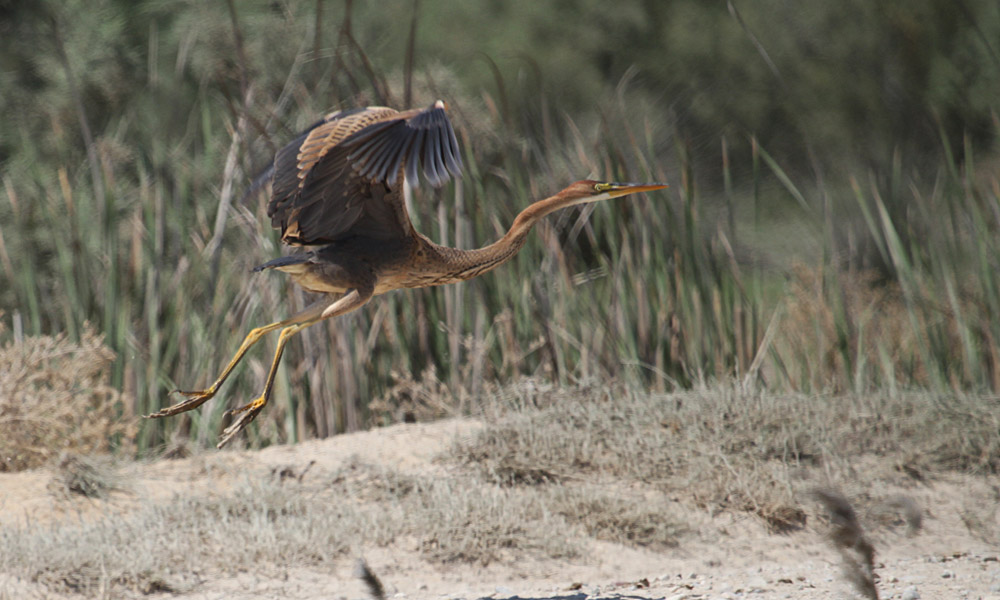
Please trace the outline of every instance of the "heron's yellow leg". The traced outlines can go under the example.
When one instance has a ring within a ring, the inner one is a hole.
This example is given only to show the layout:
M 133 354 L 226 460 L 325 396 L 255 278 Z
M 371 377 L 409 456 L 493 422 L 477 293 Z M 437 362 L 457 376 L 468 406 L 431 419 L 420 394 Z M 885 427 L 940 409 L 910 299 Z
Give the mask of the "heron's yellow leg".
M 242 415 L 228 427 L 224 431 L 217 447 L 221 448 L 235 435 L 254 419 L 267 403 L 270 397 L 278 367 L 286 344 L 291 337 L 303 329 L 315 323 L 316 321 L 309 322 L 290 326 L 285 328 L 281 331 L 275 353 L 262 394 L 253 401 L 242 407 L 228 411 L 228 415 L 236 415 L 242 413 Z
M 328 302 L 319 302 L 313 304 L 285 320 L 276 322 L 251 330 L 245 338 L 236 353 L 216 380 L 206 390 L 190 391 L 175 390 L 186 399 L 181 402 L 146 416 L 150 418 L 158 418 L 171 416 L 194 409 L 213 397 L 238 363 L 240 362 L 250 348 L 260 341 L 264 335 L 278 329 L 306 321 L 311 323 L 316 321 L 328 306 Z
M 224 430 L 217 447 L 221 448 L 248 425 L 266 405 L 270 397 L 278 367 L 285 347 L 289 339 L 300 331 L 320 321 L 337 316 L 356 309 L 368 302 L 372 294 L 371 290 L 364 293 L 353 290 L 328 306 L 320 310 L 318 316 L 309 320 L 300 322 L 286 327 L 281 331 L 275 353 L 263 391 L 259 397 L 242 407 L 228 411 L 230 415 L 241 415 L 231 425 Z

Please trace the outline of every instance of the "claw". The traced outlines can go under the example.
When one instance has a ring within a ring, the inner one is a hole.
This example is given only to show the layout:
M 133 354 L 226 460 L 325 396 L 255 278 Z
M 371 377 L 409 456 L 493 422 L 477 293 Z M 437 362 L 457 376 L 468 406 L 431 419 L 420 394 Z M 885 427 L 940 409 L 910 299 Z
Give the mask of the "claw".
M 267 397 L 261 396 L 245 406 L 227 411 L 226 415 L 240 415 L 239 418 L 224 430 L 217 446 L 220 449 L 252 422 L 267 403 Z
M 175 390 L 171 393 L 176 393 L 186 397 L 187 399 L 179 403 L 162 409 L 154 413 L 144 416 L 147 418 L 158 418 L 171 416 L 197 408 L 210 399 L 213 398 L 216 392 L 211 389 L 198 391 L 189 391 Z

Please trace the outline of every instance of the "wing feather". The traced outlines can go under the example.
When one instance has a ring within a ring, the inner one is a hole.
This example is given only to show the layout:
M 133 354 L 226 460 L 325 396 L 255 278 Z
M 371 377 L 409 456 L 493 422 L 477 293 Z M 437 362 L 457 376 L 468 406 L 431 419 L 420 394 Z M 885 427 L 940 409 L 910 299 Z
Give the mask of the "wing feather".
M 377 155 L 373 156 L 373 180 L 385 182 L 390 188 L 395 182 L 394 178 L 390 181 L 390 165 L 396 164 L 395 170 L 398 170 L 398 164 L 402 159 L 402 154 L 406 149 L 408 141 L 404 131 L 397 129 L 387 132 L 386 136 L 386 142 L 380 149 Z
M 274 165 L 275 177 L 268 212 L 274 226 L 281 229 L 283 242 L 295 245 L 327 244 L 354 235 L 364 235 L 383 239 L 414 234 L 402 200 L 400 173 L 415 184 L 420 173 L 432 186 L 440 186 L 461 174 L 462 163 L 454 130 L 441 101 L 426 109 L 401 112 L 379 107 L 332 113 L 308 129 L 276 154 Z
M 416 157 L 424 143 L 424 139 L 427 132 L 420 128 L 415 135 L 411 149 L 406 162 L 406 178 L 415 184 L 418 180 L 418 177 L 420 161 Z

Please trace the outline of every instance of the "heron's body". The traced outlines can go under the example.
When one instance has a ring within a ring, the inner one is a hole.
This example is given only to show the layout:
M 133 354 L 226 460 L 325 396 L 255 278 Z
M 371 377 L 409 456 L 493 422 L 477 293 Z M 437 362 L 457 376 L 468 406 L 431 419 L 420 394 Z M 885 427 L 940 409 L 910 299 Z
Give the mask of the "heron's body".
M 514 255 L 526 240 L 526 234 L 501 252 L 490 249 L 464 250 L 438 245 L 420 234 L 412 238 L 388 241 L 365 237 L 356 237 L 324 246 L 316 250 L 272 261 L 259 266 L 255 270 L 273 269 L 289 274 L 296 284 L 311 292 L 341 294 L 358 287 L 360 281 L 370 277 L 374 280 L 373 297 L 394 290 L 436 286 L 463 281 L 492 270 Z
M 509 231 L 498 242 L 470 251 L 438 245 L 414 230 L 403 201 L 404 179 L 416 185 L 419 173 L 435 187 L 460 174 L 461 164 L 456 137 L 440 100 L 428 109 L 399 112 L 389 108 L 376 107 L 331 113 L 308 129 L 275 155 L 269 216 L 286 244 L 312 248 L 259 265 L 254 271 L 274 269 L 289 274 L 295 283 L 309 291 L 338 296 L 314 304 L 284 320 L 251 331 L 234 357 L 208 390 L 180 393 L 188 399 L 149 416 L 163 417 L 191 410 L 211 398 L 243 356 L 266 332 L 282 330 L 263 394 L 254 401 L 232 413 L 243 413 L 224 433 L 220 446 L 242 430 L 266 404 L 284 346 L 292 335 L 316 322 L 355 310 L 377 295 L 394 290 L 442 285 L 474 278 L 503 264 L 521 249 L 532 226 L 546 215 L 561 208 L 666 187 L 661 184 L 615 184 L 585 180 L 574 183 L 557 194 L 531 204 L 518 215 Z

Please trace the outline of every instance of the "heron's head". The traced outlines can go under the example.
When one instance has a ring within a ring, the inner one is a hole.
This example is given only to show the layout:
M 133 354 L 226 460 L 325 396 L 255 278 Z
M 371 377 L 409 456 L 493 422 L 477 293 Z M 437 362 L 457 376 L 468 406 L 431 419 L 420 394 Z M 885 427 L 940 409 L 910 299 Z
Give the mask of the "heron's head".
M 669 187 L 665 184 L 659 183 L 613 183 L 590 180 L 576 181 L 561 192 L 568 204 L 579 204 L 595 202 L 641 192 L 653 191 Z

